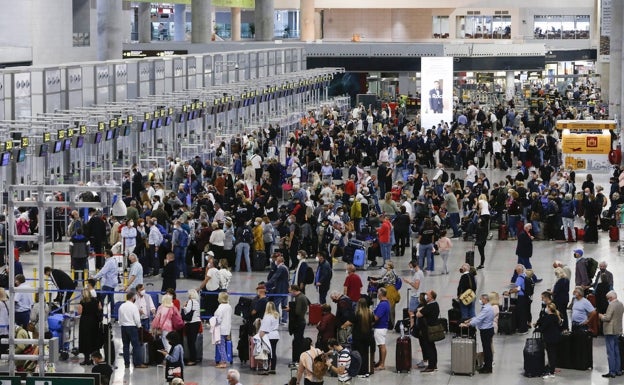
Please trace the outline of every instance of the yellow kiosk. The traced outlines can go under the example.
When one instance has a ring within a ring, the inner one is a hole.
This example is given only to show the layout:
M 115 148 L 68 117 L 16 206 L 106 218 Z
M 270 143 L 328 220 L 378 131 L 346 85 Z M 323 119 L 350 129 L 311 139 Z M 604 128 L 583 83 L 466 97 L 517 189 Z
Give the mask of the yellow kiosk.
M 609 160 L 609 154 L 612 149 L 612 139 L 611 130 L 617 130 L 617 123 L 613 120 L 558 120 L 555 128 L 561 131 L 561 144 L 563 160 L 566 169 L 571 166 L 574 170 L 603 171 L 611 167 Z

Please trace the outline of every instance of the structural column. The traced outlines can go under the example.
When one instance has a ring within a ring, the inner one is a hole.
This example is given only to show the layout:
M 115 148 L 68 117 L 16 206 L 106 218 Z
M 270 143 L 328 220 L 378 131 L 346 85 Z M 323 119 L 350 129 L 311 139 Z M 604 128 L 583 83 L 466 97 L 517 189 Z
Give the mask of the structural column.
M 624 38 L 623 40 L 624 30 L 623 21 L 624 2 L 620 1 L 611 1 L 611 18 L 610 38 L 609 81 L 609 116 L 612 118 L 617 118 L 620 123 L 620 127 L 622 127 L 622 115 L 624 112 L 622 109 L 623 92 L 622 61 L 624 52 L 623 48 Z
M 211 9 L 212 7 L 211 0 L 192 0 L 191 4 L 192 10 L 191 9 L 192 21 L 192 43 L 210 43 L 212 36 L 212 28 Z
M 122 0 L 97 0 L 97 41 L 98 45 L 97 54 L 97 59 L 101 61 L 117 59 L 121 59 L 122 55 L 122 42 L 123 38 L 122 33 L 123 11 L 122 10 Z
M 241 8 L 237 7 L 233 7 L 231 10 L 231 37 L 232 41 L 241 41 Z
M 255 15 L 254 19 L 255 23 L 255 40 L 260 41 L 271 41 L 274 37 L 274 0 L 255 0 Z
M 175 27 L 174 38 L 175 41 L 186 41 L 186 4 L 174 4 L 174 23 Z
M 318 40 L 323 39 L 323 25 L 322 27 L 323 19 L 323 14 L 321 10 L 315 11 L 314 21 L 315 27 L 315 40 Z
M 151 4 L 142 2 L 138 4 L 138 18 L 137 22 L 138 32 L 138 37 L 139 43 L 147 43 L 151 42 L 152 36 L 151 11 Z
M 315 0 L 300 0 L 300 9 L 301 37 L 301 41 L 313 41 L 315 38 Z
M 506 71 L 506 81 L 505 96 L 505 100 L 507 101 L 512 100 L 515 94 L 515 82 L 514 71 Z

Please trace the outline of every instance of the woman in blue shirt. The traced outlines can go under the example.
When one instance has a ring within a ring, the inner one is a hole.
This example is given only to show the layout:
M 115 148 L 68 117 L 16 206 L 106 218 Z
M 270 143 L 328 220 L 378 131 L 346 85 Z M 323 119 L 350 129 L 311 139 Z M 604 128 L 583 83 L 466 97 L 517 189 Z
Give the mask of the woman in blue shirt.
M 168 353 L 166 350 L 158 350 L 163 355 L 166 362 L 165 373 L 165 378 L 169 383 L 174 378 L 179 378 L 184 379 L 184 352 L 180 337 L 178 333 L 174 331 L 167 333 L 166 338 L 171 347 Z

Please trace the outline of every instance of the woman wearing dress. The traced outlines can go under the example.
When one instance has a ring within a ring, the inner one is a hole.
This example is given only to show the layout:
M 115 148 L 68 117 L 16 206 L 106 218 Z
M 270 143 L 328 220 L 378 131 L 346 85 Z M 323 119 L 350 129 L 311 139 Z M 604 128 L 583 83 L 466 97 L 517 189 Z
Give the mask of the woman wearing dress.
M 79 352 L 84 355 L 84 359 L 81 365 L 93 365 L 90 357 L 91 353 L 99 349 L 102 345 L 99 333 L 94 331 L 99 330 L 99 323 L 101 322 L 102 314 L 101 304 L 96 297 L 92 296 L 90 290 L 86 288 L 82 290 L 82 298 L 78 307 L 78 314 L 80 315 L 79 330 Z
M 221 361 L 215 364 L 217 368 L 227 368 L 227 363 L 226 344 L 230 337 L 232 318 L 232 308 L 229 302 L 229 296 L 227 292 L 219 292 L 218 299 L 219 305 L 214 314 L 215 319 L 220 329 L 220 341 L 217 345 L 219 350 Z
M 196 341 L 201 324 L 199 295 L 195 289 L 190 289 L 188 292 L 188 299 L 183 309 L 184 314 L 187 314 L 193 311 L 192 317 L 190 321 L 185 321 L 185 334 L 187 338 L 187 344 L 189 352 L 189 360 L 187 363 L 188 366 L 192 366 L 198 363 L 196 345 Z
M 279 333 L 278 331 L 280 314 L 276 310 L 274 302 L 267 302 L 264 315 L 261 322 L 259 332 L 261 339 L 267 334 L 271 345 L 271 349 L 270 366 L 268 372 L 270 374 L 276 374 L 276 364 L 277 358 L 276 354 L 277 344 L 279 340 Z

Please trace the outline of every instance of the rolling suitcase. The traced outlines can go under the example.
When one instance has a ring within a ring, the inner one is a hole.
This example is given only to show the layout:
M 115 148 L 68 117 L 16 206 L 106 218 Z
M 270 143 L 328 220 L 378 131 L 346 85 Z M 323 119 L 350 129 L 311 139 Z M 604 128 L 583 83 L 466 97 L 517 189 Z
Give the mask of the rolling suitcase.
M 514 334 L 516 329 L 515 325 L 515 321 L 514 314 L 509 311 L 499 311 L 498 329 L 498 333 L 501 334 L 510 335 Z
M 498 240 L 507 240 L 508 238 L 508 233 L 507 226 L 506 224 L 502 224 L 499 226 L 498 233 Z
M 250 359 L 249 340 L 250 335 L 249 330 L 249 324 L 243 323 L 239 328 L 239 341 L 237 345 L 238 356 L 241 362 L 244 363 Z
M 476 340 L 465 335 L 467 329 L 461 327 L 460 331 L 460 335 L 452 339 L 451 346 L 451 374 L 466 374 L 471 376 L 475 374 L 476 354 Z
M 574 369 L 573 360 L 573 353 L 571 352 L 572 346 L 572 334 L 567 331 L 562 332 L 557 346 L 557 367 L 565 369 Z
M 474 266 L 474 262 L 475 256 L 474 247 L 473 245 L 473 249 L 466 252 L 465 259 L 465 263 L 467 263 L 471 266 Z
M 250 369 L 255 370 L 257 370 L 257 363 L 253 353 L 255 346 L 254 340 L 252 336 L 248 336 L 248 351 L 249 363 Z
M 523 351 L 524 365 L 524 376 L 529 377 L 536 377 L 544 375 L 545 357 L 544 346 L 541 337 L 538 333 L 534 333 L 532 338 L 527 338 Z
M 267 266 L 267 260 L 266 253 L 263 251 L 255 251 L 253 254 L 253 258 L 251 262 L 253 271 L 264 271 L 266 266 Z
M 364 249 L 356 249 L 354 253 L 353 260 L 353 264 L 356 268 L 360 268 L 364 266 L 366 262 L 366 253 Z
M 195 341 L 196 355 L 197 362 L 201 362 L 203 359 L 203 335 L 202 333 L 198 333 Z M 188 341 L 186 336 L 183 337 L 184 358 L 187 362 L 190 358 L 190 353 L 188 347 Z
M 458 334 L 460 333 L 459 326 L 461 319 L 461 313 L 459 309 L 452 308 L 448 310 L 448 318 L 449 332 L 457 335 Z
M 229 363 L 229 364 L 233 364 L 232 342 L 232 341 L 227 339 L 226 344 L 226 356 L 227 356 L 225 360 L 222 360 L 219 349 L 216 345 L 215 348 L 215 362 L 220 363 L 218 362 L 225 361 Z
M 321 306 L 320 304 L 310 304 L 309 307 L 309 324 L 311 325 L 315 325 L 319 323 L 320 323 L 322 315 Z
M 589 332 L 583 331 L 572 332 L 572 350 L 573 354 L 572 358 L 573 362 L 573 369 L 580 370 L 587 370 L 593 368 L 593 354 L 592 347 L 593 337 Z
M 405 329 L 401 328 L 401 336 L 397 339 L 396 346 L 396 371 L 399 373 L 409 373 L 411 369 L 412 363 L 412 357 L 411 338 L 403 333 Z
M 619 240 L 619 228 L 616 226 L 611 226 L 609 229 L 609 238 L 611 242 L 618 242 Z
M 581 229 L 575 228 L 577 231 L 576 235 L 577 241 L 583 241 L 585 236 L 585 229 Z

